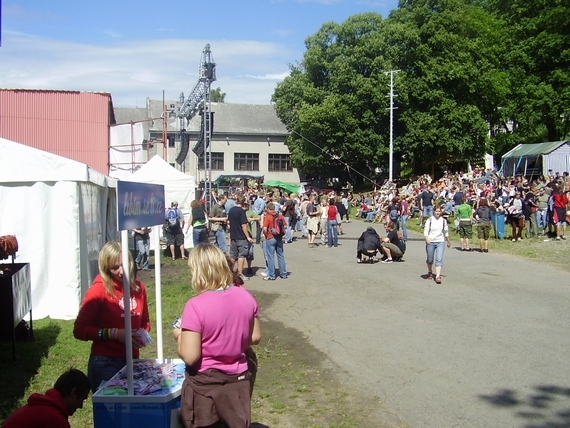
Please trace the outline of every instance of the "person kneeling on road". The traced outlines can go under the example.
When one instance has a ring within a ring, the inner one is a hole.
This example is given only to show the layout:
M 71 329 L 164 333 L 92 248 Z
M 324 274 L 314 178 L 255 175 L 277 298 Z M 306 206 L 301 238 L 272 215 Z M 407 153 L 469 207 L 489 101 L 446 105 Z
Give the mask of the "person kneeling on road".
M 357 247 L 357 263 L 361 263 L 363 255 L 368 257 L 372 262 L 374 257 L 377 253 L 380 247 L 381 241 L 379 235 L 373 227 L 368 227 L 361 235 L 358 240 Z
M 400 261 L 402 258 L 406 250 L 406 243 L 402 238 L 401 233 L 397 231 L 394 222 L 391 221 L 386 224 L 385 228 L 387 232 L 387 236 L 382 239 L 381 249 L 385 257 L 382 263 L 391 263 L 394 261 Z

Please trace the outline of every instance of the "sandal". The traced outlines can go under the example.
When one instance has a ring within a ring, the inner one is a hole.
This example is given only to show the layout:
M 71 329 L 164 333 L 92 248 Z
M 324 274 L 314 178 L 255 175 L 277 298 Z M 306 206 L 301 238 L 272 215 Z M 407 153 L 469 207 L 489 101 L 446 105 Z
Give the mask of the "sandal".
M 435 283 L 437 284 L 441 284 L 442 280 L 441 282 L 441 277 L 439 276 L 438 275 L 435 279 Z

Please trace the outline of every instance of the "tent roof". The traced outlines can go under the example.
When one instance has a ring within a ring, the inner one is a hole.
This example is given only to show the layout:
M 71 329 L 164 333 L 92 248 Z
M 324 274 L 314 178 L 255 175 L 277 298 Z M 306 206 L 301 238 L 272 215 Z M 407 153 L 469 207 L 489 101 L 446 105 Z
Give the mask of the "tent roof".
M 195 194 L 195 181 L 194 177 L 177 170 L 156 154 L 155 156 L 144 165 L 137 171 L 125 179 L 125 181 L 155 184 L 161 184 L 165 186 L 165 195 L 167 207 L 175 198 L 179 203 L 179 207 L 184 211 L 190 209 L 190 203 L 193 199 Z
M 531 144 L 520 144 L 510 151 L 503 155 L 503 159 L 511 158 L 539 156 L 545 154 L 549 154 L 563 145 L 569 143 L 568 141 L 559 141 L 555 142 L 547 142 Z
M 57 155 L 6 139 L 0 137 L 0 183 L 52 182 L 65 181 L 90 182 L 103 186 L 115 187 L 115 180 L 96 171 L 85 164 Z

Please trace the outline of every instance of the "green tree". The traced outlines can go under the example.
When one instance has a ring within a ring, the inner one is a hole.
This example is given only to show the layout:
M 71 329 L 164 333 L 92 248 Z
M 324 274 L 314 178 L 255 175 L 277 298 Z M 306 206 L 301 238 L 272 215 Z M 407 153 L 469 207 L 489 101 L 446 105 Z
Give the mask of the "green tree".
M 406 154 L 419 171 L 428 165 L 443 164 L 463 159 L 467 160 L 480 157 L 489 149 L 489 125 L 501 120 L 497 106 L 504 102 L 506 94 L 504 86 L 507 77 L 500 67 L 502 39 L 501 23 L 479 7 L 467 4 L 460 0 L 400 0 L 399 9 L 391 14 L 390 19 L 401 24 L 400 32 L 405 35 L 406 43 L 399 46 L 400 53 L 397 65 L 402 71 L 398 76 L 398 101 L 401 105 L 398 111 L 398 150 Z M 397 42 L 405 38 L 401 36 L 393 38 Z
M 272 97 L 278 116 L 292 131 L 287 142 L 294 165 L 306 171 L 328 177 L 340 175 L 338 167 L 345 163 L 367 174 L 385 160 L 388 124 L 386 106 L 387 77 L 383 74 L 388 66 L 384 57 L 385 44 L 380 36 L 384 22 L 380 14 L 366 13 L 348 18 L 342 25 L 331 22 L 324 24 L 316 34 L 307 38 L 305 42 L 307 48 L 302 63 L 291 66 L 291 74 L 278 85 Z
M 220 87 L 219 87 L 215 89 L 211 89 L 210 94 L 210 98 L 212 102 L 216 102 L 223 103 L 225 102 L 225 99 L 226 93 L 222 93 Z
M 506 153 L 515 143 L 526 142 L 557 141 L 566 138 L 568 133 L 568 119 L 570 115 L 570 39 L 568 35 L 570 28 L 570 4 L 565 0 L 488 0 L 483 2 L 486 9 L 505 22 L 508 33 L 508 45 L 505 50 L 504 65 L 510 80 L 508 102 L 503 106 L 507 121 L 503 128 L 504 144 L 501 151 Z

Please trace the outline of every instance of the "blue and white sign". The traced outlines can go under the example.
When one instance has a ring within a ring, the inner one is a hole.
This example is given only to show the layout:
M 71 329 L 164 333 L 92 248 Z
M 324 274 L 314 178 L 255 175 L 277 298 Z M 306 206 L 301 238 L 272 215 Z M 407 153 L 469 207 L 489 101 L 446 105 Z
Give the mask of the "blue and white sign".
M 117 218 L 118 230 L 128 230 L 136 228 L 147 227 L 163 224 L 165 216 L 165 198 L 164 185 L 118 181 L 117 184 Z

